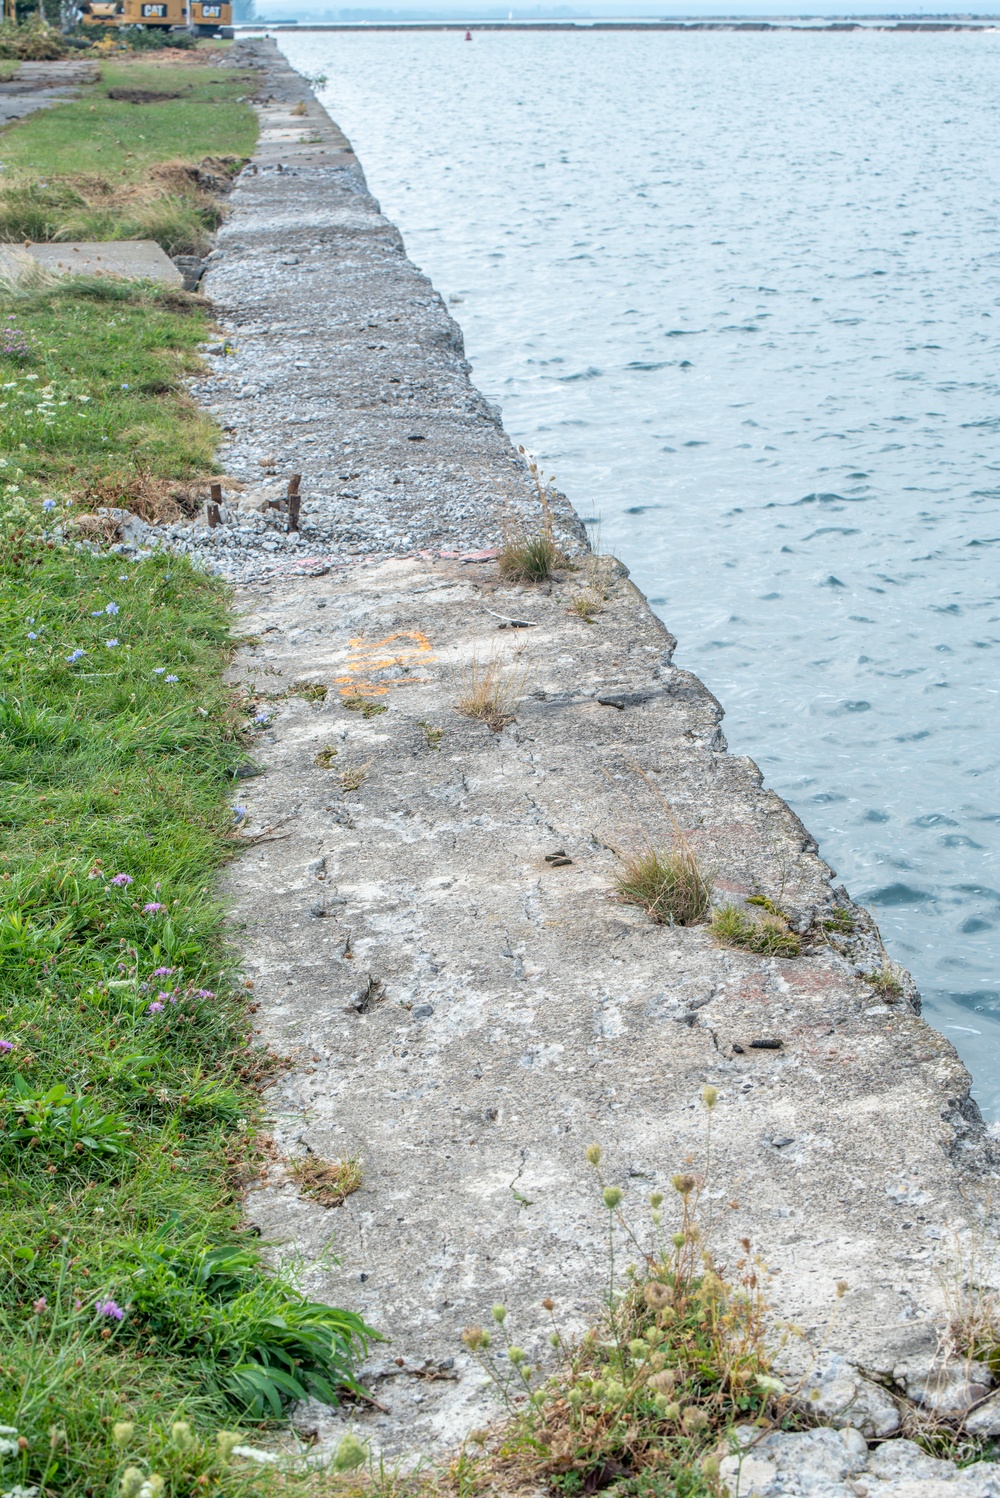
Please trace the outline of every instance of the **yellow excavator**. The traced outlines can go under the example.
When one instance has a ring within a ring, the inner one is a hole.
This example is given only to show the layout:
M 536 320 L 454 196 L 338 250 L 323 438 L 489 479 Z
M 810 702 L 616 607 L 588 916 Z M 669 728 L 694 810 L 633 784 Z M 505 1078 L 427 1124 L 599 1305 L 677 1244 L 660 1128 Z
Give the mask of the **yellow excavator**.
M 225 35 L 232 24 L 232 0 L 80 0 L 81 19 L 86 23 L 113 26 L 140 26 L 169 29 L 173 28 L 190 30 L 201 36 Z

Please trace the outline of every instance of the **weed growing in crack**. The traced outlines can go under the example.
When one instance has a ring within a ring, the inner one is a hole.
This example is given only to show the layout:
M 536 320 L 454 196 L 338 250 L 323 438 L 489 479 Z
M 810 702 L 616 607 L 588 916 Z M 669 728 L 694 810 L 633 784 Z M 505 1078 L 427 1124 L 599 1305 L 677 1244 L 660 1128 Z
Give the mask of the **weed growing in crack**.
M 314 764 L 323 768 L 331 768 L 333 760 L 338 754 L 338 748 L 331 746 L 327 746 L 318 753 L 314 760 Z
M 428 748 L 439 751 L 444 734 L 444 728 L 436 727 L 426 720 L 419 720 L 418 726 L 424 730 L 424 735 Z
M 524 694 L 528 676 L 528 668 L 513 665 L 495 654 L 483 662 L 474 657 L 464 679 L 462 695 L 455 705 L 457 711 L 468 717 L 485 723 L 494 733 L 500 733 L 505 726 L 514 720 L 516 704 Z
M 540 583 L 550 579 L 559 559 L 559 553 L 553 537 L 544 530 L 529 532 L 521 526 L 516 527 L 512 525 L 505 536 L 498 560 L 498 567 L 502 577 L 511 582 Z
M 311 702 L 323 702 L 328 694 L 328 689 L 325 685 L 317 683 L 303 683 L 294 685 L 290 690 L 290 695 L 300 696 L 305 700 Z
M 343 792 L 350 792 L 359 789 L 367 778 L 371 765 L 370 761 L 362 765 L 345 768 L 338 777 Z
M 855 919 L 847 908 L 839 906 L 834 906 L 822 926 L 827 932 L 843 934 L 850 934 L 854 932 L 857 924 Z
M 508 517 L 503 526 L 503 540 L 498 559 L 498 568 L 501 576 L 507 581 L 537 584 L 548 580 L 564 558 L 555 540 L 552 507 L 554 477 L 545 482 L 535 461 L 522 446 L 518 450 L 525 459 L 534 485 L 541 514 L 538 527 L 530 528 L 521 520 Z
M 889 964 L 884 967 L 866 972 L 861 975 L 863 980 L 869 984 L 879 996 L 891 1002 L 899 999 L 903 993 L 903 986 L 900 975 L 901 971 L 895 964 Z
M 568 603 L 567 612 L 580 618 L 587 623 L 594 623 L 597 615 L 602 612 L 610 591 L 610 559 L 592 556 L 587 567 L 588 578 L 586 587 L 580 592 L 573 595 Z
M 332 1162 L 314 1156 L 292 1162 L 291 1170 L 301 1192 L 328 1208 L 340 1207 L 348 1196 L 359 1190 L 362 1183 L 361 1161 L 358 1156 Z
M 668 814 L 672 825 L 673 845 L 669 853 L 659 850 L 643 835 L 644 847 L 629 854 L 614 850 L 621 866 L 614 881 L 618 896 L 623 902 L 638 905 L 657 923 L 684 926 L 699 924 L 707 919 L 711 905 L 711 880 L 679 825 L 671 807 L 645 772 L 635 765 L 634 770 L 649 787 Z
M 731 902 L 715 910 L 708 929 L 721 945 L 747 950 L 760 955 L 794 958 L 801 954 L 801 940 L 780 913 L 767 913 L 760 920 Z

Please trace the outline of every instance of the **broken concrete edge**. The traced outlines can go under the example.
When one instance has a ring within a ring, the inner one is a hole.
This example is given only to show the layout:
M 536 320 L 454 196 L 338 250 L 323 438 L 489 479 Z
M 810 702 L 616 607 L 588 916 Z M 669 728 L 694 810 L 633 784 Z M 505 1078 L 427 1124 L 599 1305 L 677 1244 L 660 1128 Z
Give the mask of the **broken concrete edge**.
M 723 710 L 697 677 L 672 666 L 674 641 L 641 594 L 626 582 L 627 569 L 617 564 L 623 595 L 642 618 L 642 628 L 660 640 L 661 662 L 655 689 L 628 684 L 590 700 L 571 679 L 532 694 L 531 715 L 540 721 L 593 700 L 626 711 L 662 707 L 671 711 L 691 708 L 704 722 L 704 742 L 756 786 L 759 802 L 797 834 L 799 855 L 811 863 L 820 887 L 810 898 L 788 905 L 794 927 L 807 936 L 836 905 L 849 910 L 854 930 L 826 933 L 824 955 L 853 979 L 876 969 L 886 959 L 878 932 L 870 915 L 852 902 L 843 887 L 832 888 L 832 873 L 819 858 L 815 841 L 794 814 L 774 793 L 763 790 L 763 777 L 752 761 L 725 755 L 725 743 L 718 726 Z M 968 1362 L 940 1353 L 913 1358 L 912 1352 L 904 1359 L 889 1357 L 876 1367 L 837 1353 L 821 1357 L 802 1379 L 809 1398 L 803 1408 L 834 1424 L 858 1427 L 870 1441 L 884 1440 L 900 1433 L 900 1402 L 913 1401 L 952 1420 L 961 1420 L 963 1410 L 985 1411 L 976 1430 L 982 1435 L 991 1417 L 988 1373 L 973 1369 L 986 1387 L 987 1395 L 977 1403 L 971 1398 Z M 947 1099 L 942 1116 L 950 1137 L 950 1157 L 959 1172 L 983 1180 L 990 1164 L 982 1122 L 969 1095 L 970 1081 L 948 1042 L 935 1034 L 934 1050 L 947 1074 Z M 276 564 L 271 579 L 276 591 L 293 576 L 319 576 L 334 570 L 343 580 L 379 570 L 389 556 L 372 555 L 359 560 L 330 555 Z M 342 136 L 335 151 L 337 169 L 352 178 L 358 190 L 365 191 L 360 167 Z M 896 1007 L 915 1015 L 920 1003 L 909 975 L 901 975 L 904 1003 Z M 567 504 L 559 518 L 582 551 L 580 523 Z M 276 172 L 288 150 L 279 142 L 261 145 Z M 297 142 L 300 164 L 312 158 L 314 142 Z M 260 578 L 245 601 L 250 608 L 268 583 Z M 431 562 L 427 548 L 417 548 L 409 558 Z M 386 234 L 403 254 L 398 233 L 386 224 Z M 890 1013 L 891 1005 L 877 1006 L 866 1013 Z M 329 154 L 318 151 L 324 166 L 332 165 Z M 260 164 L 255 160 L 246 171 L 253 178 Z M 947 1152 L 939 1162 L 943 1171 L 950 1169 Z M 447 554 L 439 549 L 435 566 L 443 563 Z M 390 555 L 393 563 L 407 560 L 397 552 Z M 137 534 L 136 540 L 154 540 Z

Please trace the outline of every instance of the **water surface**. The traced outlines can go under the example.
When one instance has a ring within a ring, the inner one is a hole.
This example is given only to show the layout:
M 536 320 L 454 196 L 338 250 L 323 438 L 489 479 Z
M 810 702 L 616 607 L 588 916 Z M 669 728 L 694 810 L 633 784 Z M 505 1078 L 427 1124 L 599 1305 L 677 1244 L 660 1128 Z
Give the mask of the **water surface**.
M 914 971 L 929 1018 L 953 1040 L 972 1071 L 983 1112 L 1000 1115 L 1000 797 L 997 786 L 1000 504 L 1000 258 L 997 118 L 1000 35 L 479 33 L 283 34 L 279 42 L 297 68 L 329 77 L 321 97 L 358 150 L 371 188 L 461 322 L 477 384 L 502 407 L 509 433 L 539 454 L 584 517 L 600 518 L 600 545 L 620 556 L 680 641 L 677 661 L 697 673 L 724 703 L 730 747 L 752 756 L 809 827 L 855 898 L 873 905 L 892 957 Z

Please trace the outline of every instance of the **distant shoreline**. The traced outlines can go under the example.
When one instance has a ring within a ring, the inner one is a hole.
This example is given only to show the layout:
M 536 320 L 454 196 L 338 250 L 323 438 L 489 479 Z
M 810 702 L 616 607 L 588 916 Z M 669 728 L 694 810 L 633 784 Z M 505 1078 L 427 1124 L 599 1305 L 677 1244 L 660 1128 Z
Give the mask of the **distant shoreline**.
M 269 21 L 237 25 L 234 29 L 242 35 L 258 35 L 274 33 L 404 31 L 575 31 L 768 32 L 789 31 L 803 33 L 855 32 L 922 33 L 960 32 L 994 32 L 1000 29 L 1000 16 L 971 21 L 853 21 L 849 20 L 811 24 L 749 20 L 702 20 L 680 21 L 659 20 L 599 21 L 576 20 L 556 21 L 427 21 L 297 22 Z

